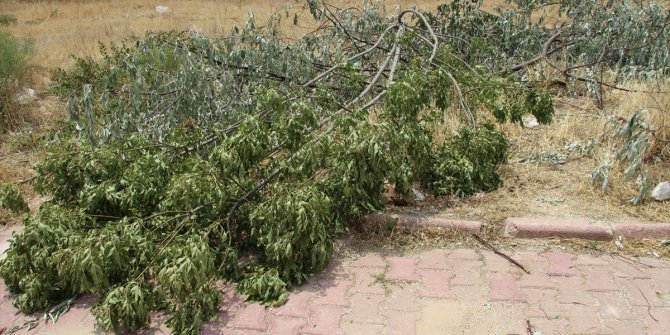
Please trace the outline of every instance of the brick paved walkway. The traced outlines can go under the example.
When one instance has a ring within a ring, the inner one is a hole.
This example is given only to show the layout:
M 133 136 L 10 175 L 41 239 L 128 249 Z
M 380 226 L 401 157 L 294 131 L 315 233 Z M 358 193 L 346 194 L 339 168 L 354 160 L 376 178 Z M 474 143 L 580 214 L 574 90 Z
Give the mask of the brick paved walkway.
M 530 276 L 489 251 L 468 249 L 446 250 L 437 249 L 427 252 L 399 257 L 367 253 L 356 259 L 334 259 L 325 273 L 314 277 L 293 292 L 284 306 L 271 308 L 241 302 L 240 297 L 229 291 L 225 293 L 228 301 L 234 301 L 224 308 L 218 321 L 209 323 L 202 329 L 204 334 L 451 334 L 530 334 L 528 327 L 536 334 L 667 334 L 670 327 L 670 262 L 647 258 L 636 259 L 607 256 L 594 257 L 563 252 L 524 251 L 510 254 L 531 271 Z M 94 322 L 88 311 L 93 298 L 82 298 L 76 306 L 54 325 L 41 325 L 30 334 L 81 334 L 94 332 Z M 9 297 L 3 287 L 0 308 L 0 327 L 27 319 L 11 307 Z M 169 333 L 164 327 L 157 327 L 142 333 L 151 334 Z

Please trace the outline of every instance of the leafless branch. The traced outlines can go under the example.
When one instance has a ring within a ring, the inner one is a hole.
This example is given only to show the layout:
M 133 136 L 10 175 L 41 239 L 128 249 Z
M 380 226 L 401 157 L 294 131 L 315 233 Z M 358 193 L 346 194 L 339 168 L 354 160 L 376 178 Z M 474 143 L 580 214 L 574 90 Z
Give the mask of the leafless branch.
M 532 59 L 519 64 L 513 66 L 508 70 L 504 72 L 515 72 L 537 63 L 545 59 L 552 53 L 556 52 L 559 49 L 555 49 L 549 52 L 549 47 L 561 36 L 562 32 L 558 31 L 553 35 L 544 43 L 543 48 L 541 53 Z

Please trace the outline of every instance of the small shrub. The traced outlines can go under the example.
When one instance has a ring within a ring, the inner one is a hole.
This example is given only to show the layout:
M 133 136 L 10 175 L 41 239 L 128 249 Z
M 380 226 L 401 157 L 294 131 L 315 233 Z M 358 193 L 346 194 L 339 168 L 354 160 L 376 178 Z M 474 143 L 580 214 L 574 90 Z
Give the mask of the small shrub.
M 21 77 L 25 75 L 27 67 L 27 61 L 32 51 L 32 41 L 28 40 L 21 40 L 17 39 L 10 34 L 4 31 L 0 31 L 0 133 L 17 126 L 21 118 L 19 114 L 19 107 L 15 99 L 16 92 L 18 91 Z
M 434 156 L 428 186 L 438 195 L 452 194 L 461 197 L 466 197 L 478 192 L 495 190 L 502 185 L 502 180 L 497 171 L 498 166 L 507 162 L 508 144 L 504 135 L 496 131 L 492 125 L 485 124 L 482 128 L 474 131 L 464 128 L 455 136 L 447 140 Z
M 17 18 L 11 15 L 2 14 L 1 16 L 0 14 L 0 26 L 3 26 L 12 24 L 17 22 Z

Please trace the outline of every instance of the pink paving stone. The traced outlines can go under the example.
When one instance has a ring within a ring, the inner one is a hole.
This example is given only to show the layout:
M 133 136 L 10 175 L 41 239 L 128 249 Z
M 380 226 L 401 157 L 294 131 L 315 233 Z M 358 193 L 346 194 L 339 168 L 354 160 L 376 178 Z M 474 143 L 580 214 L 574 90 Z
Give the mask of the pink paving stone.
M 481 257 L 475 250 L 471 249 L 455 249 L 448 255 L 448 259 L 465 260 L 479 261 Z
M 525 315 L 529 318 L 544 318 L 552 320 L 555 319 L 564 318 L 565 316 L 559 304 L 555 302 L 543 302 L 541 303 L 529 303 Z
M 647 264 L 655 268 L 663 268 L 667 270 L 670 270 L 670 263 L 668 260 L 649 257 L 641 257 L 638 259 L 642 264 Z
M 575 304 L 567 304 L 562 307 L 567 312 L 569 323 L 570 334 L 598 334 L 602 333 L 604 329 L 598 317 L 598 307 L 592 306 L 587 306 Z
M 525 288 L 521 290 L 524 294 L 526 296 L 526 300 L 530 303 L 556 303 L 556 299 L 558 295 L 558 291 L 554 290 L 547 289 L 533 288 Z
M 313 299 L 313 304 L 318 305 L 329 305 L 348 306 L 349 302 L 347 299 L 347 292 L 352 285 L 352 282 L 349 280 L 330 280 L 326 286 L 324 286 L 321 295 Z
M 541 255 L 549 261 L 550 266 L 547 272 L 549 275 L 556 276 L 573 276 L 577 274 L 577 271 L 572 262 L 573 255 L 568 253 L 560 252 L 548 252 Z
M 417 259 L 412 257 L 388 257 L 387 260 L 389 264 L 389 270 L 385 277 L 387 280 L 404 281 L 415 281 L 419 279 L 418 272 L 417 274 L 416 267 Z
M 538 318 L 530 318 L 531 327 L 533 332 L 539 332 L 543 335 L 561 335 L 568 334 L 568 324 L 567 320 L 563 318 L 557 319 L 547 319 L 543 317 Z
M 491 253 L 483 253 L 485 267 L 488 272 L 495 272 L 508 273 L 514 269 L 512 268 L 517 268 L 505 259 L 495 254 Z
M 447 259 L 448 251 L 441 249 L 436 249 L 424 253 L 420 255 L 418 265 L 417 263 L 417 268 L 422 269 L 437 269 L 444 270 L 449 269 L 450 265 L 447 263 Z
M 490 292 L 490 299 L 493 301 L 526 301 L 526 297 L 518 288 L 515 278 L 509 274 L 489 273 L 487 276 L 489 282 Z
M 0 279 L 0 303 L 7 301 L 11 301 L 17 297 L 17 294 L 13 294 L 9 292 L 8 288 L 5 285 L 4 280 Z
M 607 261 L 612 257 L 608 257 L 598 256 L 598 257 L 586 254 L 578 254 L 573 258 L 573 262 L 575 266 L 608 266 L 611 264 Z
M 351 263 L 351 267 L 367 267 L 382 268 L 386 267 L 386 262 L 381 255 L 374 253 L 369 253 L 362 256 L 356 260 Z
M 272 310 L 272 314 L 280 316 L 303 317 L 307 317 L 309 313 L 308 305 L 310 300 L 315 297 L 315 293 L 305 291 L 299 292 L 293 292 L 289 294 L 287 302 L 283 305 L 276 308 Z
M 34 333 L 40 335 L 60 335 L 64 334 L 73 335 L 78 335 L 91 334 L 96 332 L 95 320 L 92 316 L 89 318 L 85 318 L 86 314 L 77 313 L 72 318 L 64 318 L 69 314 L 74 312 L 70 310 L 54 324 L 50 323 L 47 323 L 37 331 Z M 87 315 L 90 312 L 86 311 Z
M 637 279 L 651 279 L 650 272 L 654 269 L 649 269 L 648 266 L 641 264 L 637 263 L 633 258 L 627 259 L 619 257 L 614 257 L 610 263 L 613 270 L 612 270 L 614 277 L 628 278 Z
M 549 266 L 549 262 L 536 251 L 530 252 L 521 252 L 515 253 L 510 256 L 524 266 L 530 273 L 530 275 L 534 275 L 540 273 L 545 274 Z M 523 277 L 528 275 L 515 266 L 514 271 Z
M 431 298 L 455 298 L 454 294 L 451 292 L 449 282 L 454 276 L 453 272 L 449 271 L 427 270 L 422 270 L 421 275 L 423 288 L 419 292 L 420 296 Z
M 269 335 L 291 335 L 298 334 L 301 328 L 305 326 L 307 322 L 306 318 L 283 317 L 279 316 L 270 317 Z
M 664 268 L 656 268 L 648 270 L 648 274 L 654 284 L 655 288 L 660 292 L 666 295 L 670 295 L 670 280 L 667 279 L 670 278 L 670 269 Z
M 451 292 L 453 293 L 457 300 L 469 301 L 470 302 L 484 301 L 487 299 L 489 290 L 486 286 L 464 286 L 461 285 L 457 286 L 451 286 Z
M 239 293 L 235 292 L 233 285 L 226 285 L 219 288 L 223 295 L 223 303 L 220 310 L 220 315 L 227 320 L 229 320 L 231 315 L 239 310 L 243 305 L 243 297 Z
M 229 325 L 230 321 L 233 317 L 235 313 L 233 311 L 229 311 L 225 310 L 225 302 L 224 305 L 219 311 L 217 319 L 204 322 L 199 332 L 203 335 L 219 335 L 222 333 L 226 333 L 226 326 Z M 263 332 L 246 329 L 250 333 L 256 332 L 259 333 L 263 333 Z
M 589 267 L 581 269 L 584 275 L 585 287 L 587 291 L 603 292 L 614 291 L 618 290 L 619 288 L 614 281 L 614 278 L 612 274 L 610 269 L 606 267 Z
M 347 276 L 352 270 L 352 261 L 350 260 L 333 258 L 328 264 L 326 268 L 321 272 L 329 275 L 340 276 Z
M 524 273 L 518 281 L 518 286 L 522 288 L 532 288 L 545 289 L 550 290 L 557 289 L 557 285 L 552 280 L 550 276 L 544 273 L 540 272 L 531 272 L 530 276 Z
M 451 282 L 451 285 L 484 285 L 486 284 L 482 276 L 482 265 L 483 265 L 481 261 L 463 260 L 452 260 L 448 262 L 452 264 L 451 269 L 450 269 L 455 275 Z
M 57 323 L 47 323 L 40 328 L 36 333 L 40 335 L 51 335 L 70 334 L 74 335 L 81 334 L 90 334 L 96 332 L 95 319 L 90 312 L 91 306 L 97 301 L 97 297 L 93 295 L 88 295 L 76 300 L 70 310 L 58 319 Z
M 0 236 L 12 236 L 14 232 L 20 233 L 23 229 L 23 226 L 21 225 L 12 225 L 10 226 L 5 226 L 1 228 L 0 229 Z
M 667 237 L 670 237 L 670 223 L 622 223 L 613 225 L 613 230 L 614 236 L 622 236 L 631 239 L 659 239 Z
M 14 321 L 19 318 L 22 314 L 20 311 L 12 306 L 11 301 L 5 301 L 0 304 L 0 328 L 4 327 L 8 327 L 13 325 Z
M 378 281 L 378 278 L 383 278 L 384 269 L 378 268 L 360 268 L 354 272 L 354 283 L 349 292 L 360 294 L 385 294 L 385 290 Z
M 647 327 L 646 322 L 639 320 L 603 320 L 604 326 L 612 332 L 612 334 L 619 335 L 644 334 Z
M 519 238 L 542 238 L 555 237 L 578 238 L 593 240 L 610 241 L 613 236 L 612 231 L 608 226 L 593 224 L 589 220 L 580 218 L 509 218 L 505 221 L 506 233 L 511 236 Z
M 405 287 L 391 286 L 390 291 L 386 296 L 382 307 L 385 310 L 391 310 L 407 312 L 413 311 L 417 311 L 419 308 L 417 302 L 417 293 L 415 289 L 411 287 Z
M 347 334 L 356 335 L 380 335 L 385 327 L 380 324 L 365 324 L 349 322 L 342 322 L 341 328 L 344 334 L 349 335 Z
M 668 331 L 670 328 L 670 308 L 666 307 L 633 307 L 634 311 L 640 315 L 642 320 L 645 320 L 648 327 L 648 335 L 667 335 Z
M 591 295 L 599 301 L 600 309 L 600 315 L 602 319 L 632 320 L 640 319 L 637 313 L 633 312 L 631 307 L 627 302 L 625 298 L 613 292 L 593 292 Z
M 599 303 L 595 298 L 590 295 L 590 293 L 585 290 L 582 278 L 576 277 L 557 277 L 553 280 L 558 284 L 558 302 L 562 304 L 578 304 L 591 306 L 595 306 Z
M 384 297 L 379 295 L 371 295 L 359 294 L 351 297 L 351 305 L 349 314 L 343 318 L 343 322 L 349 322 L 368 324 L 383 324 L 384 322 L 380 309 L 381 305 L 384 300 Z
M 328 335 L 343 334 L 339 327 L 341 318 L 346 311 L 345 308 L 338 306 L 311 306 L 311 314 L 307 324 L 302 329 L 302 333 L 309 334 Z
M 554 290 L 542 289 L 527 288 L 521 290 L 526 296 L 528 307 L 525 315 L 530 318 L 542 318 L 553 319 L 563 317 L 565 316 L 556 299 L 558 292 Z
M 399 311 L 385 311 L 384 315 L 387 321 L 387 325 L 385 330 L 382 334 L 389 335 L 412 335 L 416 334 L 416 324 L 418 320 L 418 317 L 416 313 Z
M 264 331 L 267 329 L 266 316 L 266 308 L 258 304 L 247 304 L 235 315 L 231 321 L 231 325 L 235 328 L 253 329 L 254 330 Z
M 490 305 L 496 316 L 496 320 L 503 321 L 498 324 L 500 334 L 527 334 L 527 318 L 524 314 L 527 307 L 526 303 L 510 302 L 492 302 Z
M 142 329 L 137 332 L 136 331 L 136 335 L 165 335 L 172 334 L 171 330 L 165 323 L 169 317 L 164 314 L 152 314 L 149 326 L 145 329 Z M 201 326 L 201 334 L 204 327 L 205 326 Z M 92 319 L 94 317 L 91 315 Z
M 645 279 L 636 279 L 618 278 L 616 281 L 619 287 L 619 290 L 624 293 L 624 295 L 628 297 L 628 301 L 631 306 L 646 306 L 661 307 L 667 304 L 658 295 L 651 280 Z

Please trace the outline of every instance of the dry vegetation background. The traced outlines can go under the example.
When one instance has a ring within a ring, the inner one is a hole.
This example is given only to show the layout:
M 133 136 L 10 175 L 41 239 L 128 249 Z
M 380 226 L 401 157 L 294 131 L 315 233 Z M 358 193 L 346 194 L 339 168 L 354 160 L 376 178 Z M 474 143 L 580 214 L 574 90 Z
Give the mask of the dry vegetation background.
M 597 220 L 670 222 L 670 204 L 650 201 L 638 206 L 629 205 L 626 198 L 636 193 L 635 183 L 612 182 L 610 191 L 605 195 L 590 185 L 591 172 L 601 157 L 579 157 L 564 148 L 571 143 L 601 138 L 605 131 L 607 115 L 630 116 L 641 108 L 648 108 L 654 126 L 661 137 L 670 138 L 670 94 L 614 91 L 605 91 L 605 108 L 599 111 L 589 99 L 568 97 L 557 91 L 555 120 L 551 125 L 528 128 L 506 125 L 502 127 L 511 138 L 512 152 L 509 165 L 503 167 L 504 187 L 494 192 L 478 195 L 468 200 L 444 199 L 423 204 L 424 209 L 436 211 L 445 216 L 482 219 L 492 224 L 498 223 L 508 216 L 582 216 Z M 138 38 L 148 30 L 196 30 L 212 36 L 227 34 L 233 25 L 242 25 L 251 12 L 261 25 L 271 14 L 292 4 L 294 11 L 300 12 L 302 1 L 255 0 L 174 0 L 170 1 L 140 0 L 85 0 L 35 1 L 1 0 L 0 14 L 15 16 L 18 21 L 5 27 L 15 36 L 35 40 L 35 52 L 31 61 L 31 70 L 24 86 L 38 89 L 39 99 L 27 107 L 31 122 L 24 130 L 0 136 L 0 179 L 16 182 L 32 177 L 30 167 L 39 157 L 35 136 L 64 115 L 64 104 L 48 94 L 54 69 L 71 65 L 69 55 L 98 57 L 98 42 L 107 43 Z M 653 181 L 670 180 L 670 146 L 657 143 L 647 162 Z M 538 163 L 520 163 L 519 159 L 543 152 L 563 153 L 568 158 L 564 164 Z M 390 12 L 397 6 L 405 7 L 414 6 L 433 11 L 442 0 L 393 0 L 385 2 Z M 298 27 L 287 23 L 283 32 L 287 38 L 297 37 L 315 28 L 306 11 Z M 638 90 L 670 92 L 670 84 L 628 83 L 624 86 Z M 485 1 L 486 10 L 503 5 L 504 0 Z M 330 1 L 342 6 L 360 5 L 360 0 L 348 1 Z M 159 4 L 169 7 L 171 13 L 159 14 L 154 8 Z M 33 206 L 40 201 L 34 198 Z

